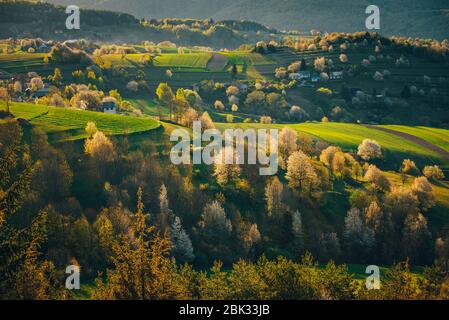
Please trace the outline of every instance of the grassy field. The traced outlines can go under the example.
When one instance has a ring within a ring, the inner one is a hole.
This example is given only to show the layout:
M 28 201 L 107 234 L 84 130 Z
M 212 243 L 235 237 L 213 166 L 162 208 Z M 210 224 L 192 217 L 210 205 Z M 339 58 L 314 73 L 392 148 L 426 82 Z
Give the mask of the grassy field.
M 232 80 L 231 74 L 223 70 L 208 70 L 207 65 L 212 56 L 212 53 L 194 53 L 190 54 L 164 54 L 155 58 L 154 65 L 143 66 L 140 62 L 142 54 L 130 54 L 123 58 L 119 55 L 103 55 L 102 59 L 111 63 L 111 65 L 122 67 L 135 71 L 138 69 L 145 73 L 145 79 L 150 87 L 155 88 L 161 82 L 167 82 L 172 88 L 191 88 L 195 83 L 199 83 L 205 79 L 214 80 L 220 82 L 228 82 Z M 165 72 L 169 69 L 172 71 L 172 76 L 168 77 Z
M 4 70 L 11 73 L 20 72 L 26 72 L 40 70 L 49 68 L 49 65 L 44 64 L 44 58 L 46 54 L 37 53 L 31 54 L 23 52 L 19 52 L 11 54 L 0 54 L 0 69 Z
M 128 116 L 105 114 L 104 113 L 52 107 L 22 103 L 13 103 L 11 107 L 11 112 L 17 117 L 30 121 L 31 124 L 42 129 L 47 132 L 53 141 L 66 140 L 76 140 L 85 138 L 86 136 L 84 129 L 88 121 L 95 122 L 99 130 L 103 131 L 110 135 L 129 134 L 149 131 L 159 127 L 159 122 L 153 119 L 145 117 L 140 118 Z M 0 109 L 5 110 L 5 103 L 0 103 Z
M 402 132 L 416 136 L 422 139 L 426 140 L 443 149 L 449 152 L 449 130 L 443 129 L 424 127 L 417 127 L 394 125 L 386 125 L 381 127 L 383 127 L 397 131 Z
M 130 102 L 136 107 L 140 109 L 144 114 L 152 116 L 159 116 L 159 112 L 160 110 L 162 116 L 168 116 L 168 108 L 164 107 L 161 107 L 159 111 L 158 106 L 158 104 L 156 99 L 152 100 L 147 98 L 132 98 L 130 99 L 126 99 Z
M 206 68 L 208 62 L 213 55 L 209 53 L 192 53 L 190 54 L 164 54 L 156 57 L 153 62 L 155 67 L 177 67 L 198 68 Z
M 449 162 L 438 154 L 428 149 L 417 144 L 388 133 L 354 124 L 334 123 L 307 123 L 283 125 L 240 124 L 222 124 L 216 125 L 220 128 L 232 127 L 253 128 L 265 128 L 269 127 L 276 128 L 281 128 L 287 126 L 295 130 L 309 135 L 317 139 L 323 140 L 331 144 L 339 146 L 348 151 L 356 152 L 358 146 L 364 139 L 369 138 L 374 139 L 380 143 L 385 152 L 385 156 L 388 161 L 397 165 L 405 158 L 411 158 L 422 164 L 431 164 L 435 163 L 449 166 Z M 449 142 L 445 147 L 449 149 Z
M 188 53 L 184 54 L 170 53 L 166 53 L 156 56 L 153 61 L 153 67 L 176 68 L 194 68 L 201 70 L 205 70 L 208 62 L 212 56 L 212 53 Z M 140 63 L 141 59 L 145 54 L 128 54 L 124 57 L 118 54 L 102 55 L 102 59 L 111 63 L 111 65 L 130 68 L 137 67 L 143 68 L 144 66 Z
M 273 60 L 268 56 L 255 53 L 240 51 L 231 51 L 233 52 L 228 52 L 222 53 L 229 57 L 229 59 L 231 64 L 235 64 L 258 65 L 269 65 L 277 62 Z

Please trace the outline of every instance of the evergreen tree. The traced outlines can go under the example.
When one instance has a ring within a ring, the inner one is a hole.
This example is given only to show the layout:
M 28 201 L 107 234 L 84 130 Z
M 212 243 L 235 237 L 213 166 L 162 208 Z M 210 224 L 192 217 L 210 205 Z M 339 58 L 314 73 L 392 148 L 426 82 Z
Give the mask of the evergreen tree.
M 172 247 L 167 236 L 161 237 L 153 225 L 148 227 L 146 222 L 148 215 L 144 213 L 144 209 L 142 201 L 142 189 L 139 187 L 138 194 L 137 212 L 132 216 L 132 224 L 128 234 L 119 235 L 113 246 L 111 259 L 114 269 L 107 269 L 107 280 L 105 284 L 100 276 L 96 281 L 97 289 L 94 295 L 95 299 L 143 300 L 148 299 L 154 300 L 175 299 L 187 299 L 189 295 L 183 279 L 179 277 L 176 265 L 167 257 Z
M 194 259 L 193 248 L 192 243 L 189 236 L 183 228 L 179 217 L 175 217 L 174 221 L 171 226 L 170 231 L 170 236 L 174 247 L 172 252 L 177 259 L 182 262 L 191 261 Z
M 29 239 L 21 267 L 16 276 L 15 287 L 18 298 L 26 300 L 44 300 L 64 297 L 60 293 L 58 289 L 62 288 L 56 275 L 55 267 L 51 261 L 39 259 L 41 254 L 39 250 L 41 246 L 47 239 L 47 229 L 46 229 L 48 214 L 46 210 L 42 210 L 39 214 L 33 221 L 29 231 Z
M 21 208 L 30 189 L 31 180 L 34 173 L 34 167 L 28 163 L 21 164 L 19 160 L 21 148 L 22 130 L 17 121 L 9 121 L 5 123 L 0 123 L 0 192 L 0 299 L 11 297 L 16 279 L 18 270 L 20 269 L 21 263 L 26 253 L 26 243 L 24 238 L 26 234 L 26 229 L 20 229 L 9 223 L 9 219 Z M 20 167 L 25 164 L 25 169 Z

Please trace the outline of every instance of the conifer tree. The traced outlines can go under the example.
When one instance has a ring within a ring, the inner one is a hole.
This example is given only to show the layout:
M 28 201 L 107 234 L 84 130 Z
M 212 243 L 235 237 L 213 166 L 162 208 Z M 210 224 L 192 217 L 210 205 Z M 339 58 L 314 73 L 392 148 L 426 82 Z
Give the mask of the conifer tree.
M 100 276 L 96 281 L 97 289 L 94 295 L 94 299 L 131 299 L 135 300 L 184 299 L 189 297 L 186 287 L 179 275 L 175 263 L 167 258 L 172 246 L 167 236 L 161 237 L 154 226 L 147 227 L 148 214 L 144 213 L 144 207 L 142 201 L 142 189 L 139 187 L 138 194 L 137 212 L 132 216 L 132 224 L 128 234 L 121 234 L 113 246 L 111 260 L 114 268 L 107 270 L 107 280 L 105 284 Z
M 170 235 L 172 243 L 174 247 L 172 252 L 177 259 L 182 262 L 191 261 L 194 259 L 193 248 L 192 243 L 189 236 L 186 232 L 182 226 L 180 218 L 176 216 L 171 226 L 170 231 Z

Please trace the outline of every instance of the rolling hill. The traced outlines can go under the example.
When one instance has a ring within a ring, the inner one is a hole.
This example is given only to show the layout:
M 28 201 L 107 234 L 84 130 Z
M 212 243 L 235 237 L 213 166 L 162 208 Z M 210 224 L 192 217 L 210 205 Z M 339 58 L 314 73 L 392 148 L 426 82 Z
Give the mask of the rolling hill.
M 325 141 L 333 145 L 337 145 L 347 151 L 356 152 L 359 144 L 366 138 L 373 138 L 378 141 L 384 150 L 384 155 L 391 169 L 397 169 L 404 158 L 411 158 L 421 166 L 428 164 L 438 164 L 447 168 L 449 165 L 449 158 L 413 140 L 399 137 L 393 132 L 383 132 L 380 127 L 374 126 L 366 127 L 362 125 L 339 123 L 303 123 L 299 124 L 287 124 L 269 125 L 268 127 L 276 128 L 280 129 L 287 126 L 298 132 L 311 136 L 312 138 Z M 223 129 L 228 127 L 255 128 L 266 128 L 268 125 L 254 124 L 218 124 L 219 129 Z M 449 149 L 449 143 L 439 139 L 438 146 L 443 149 Z M 421 134 L 415 136 L 419 137 L 433 145 L 433 138 Z M 415 127 L 402 126 L 402 130 L 415 131 Z M 424 128 L 429 131 L 436 130 L 431 128 Z
M 293 29 L 307 32 L 313 28 L 328 32 L 350 32 L 364 30 L 365 26 L 365 8 L 372 3 L 367 0 L 334 1 L 330 0 L 285 0 L 281 1 L 269 0 L 235 0 L 231 1 L 211 0 L 190 0 L 187 6 L 184 0 L 165 0 L 162 6 L 159 0 L 131 0 L 127 1 L 117 0 L 49 0 L 48 2 L 60 4 L 77 4 L 87 8 L 104 9 L 130 13 L 138 17 L 155 18 L 178 17 L 226 19 L 243 19 L 255 21 L 280 29 Z M 449 29 L 448 2 L 444 0 L 432 0 L 424 2 L 416 0 L 399 0 L 395 1 L 381 0 L 375 3 L 381 10 L 381 34 L 442 39 L 447 38 Z
M 94 121 L 99 129 L 113 135 L 139 133 L 154 130 L 160 126 L 159 122 L 147 117 L 138 118 L 129 116 L 113 115 L 96 112 L 78 110 L 23 103 L 12 103 L 11 111 L 14 116 L 26 120 L 32 125 L 41 128 L 49 134 L 53 141 L 82 139 L 86 137 L 84 129 L 88 121 Z M 302 123 L 300 124 L 278 125 L 269 125 L 274 128 L 280 128 L 287 126 L 295 130 L 306 134 L 316 139 L 325 141 L 340 146 L 346 150 L 356 152 L 358 144 L 365 138 L 374 137 L 384 148 L 386 158 L 394 167 L 406 157 L 410 157 L 422 165 L 434 163 L 449 167 L 449 159 L 443 155 L 417 142 L 404 138 L 400 139 L 392 132 L 384 132 L 375 126 L 365 127 L 361 125 L 338 123 Z M 449 142 L 445 134 L 446 130 L 423 127 L 395 126 L 384 126 L 391 130 L 408 133 L 424 140 L 430 144 L 437 146 L 444 150 L 449 150 Z M 220 129 L 230 127 L 259 128 L 267 125 L 255 124 L 234 124 L 216 123 Z M 5 110 L 4 101 L 0 105 L 0 109 Z
M 14 116 L 26 120 L 32 125 L 40 128 L 49 134 L 51 141 L 72 140 L 76 140 L 86 138 L 87 134 L 84 130 L 88 121 L 94 121 L 99 130 L 109 134 L 114 135 L 140 133 L 154 130 L 160 126 L 159 122 L 150 118 L 144 117 L 140 118 L 128 116 L 117 115 L 88 111 L 77 110 L 24 103 L 12 103 L 10 110 Z M 0 110 L 6 109 L 3 100 L 0 104 Z

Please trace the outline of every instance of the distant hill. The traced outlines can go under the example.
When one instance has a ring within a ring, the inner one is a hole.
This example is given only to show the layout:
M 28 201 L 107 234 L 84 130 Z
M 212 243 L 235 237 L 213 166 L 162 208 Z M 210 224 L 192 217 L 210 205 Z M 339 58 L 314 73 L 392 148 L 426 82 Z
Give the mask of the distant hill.
M 365 30 L 365 8 L 373 2 L 368 0 L 233 0 L 229 1 L 217 0 L 166 0 L 65 0 L 49 0 L 48 2 L 63 4 L 77 4 L 84 7 L 111 10 L 130 13 L 138 17 L 154 18 L 177 17 L 227 19 L 243 19 L 255 21 L 280 29 L 291 29 L 305 31 L 316 29 L 327 32 L 349 32 Z M 387 35 L 398 35 L 414 37 L 443 39 L 449 37 L 449 2 L 445 0 L 378 0 L 374 3 L 381 9 L 381 33 Z
M 235 48 L 247 43 L 254 43 L 260 40 L 269 40 L 273 37 L 272 33 L 276 31 L 267 28 L 261 24 L 250 22 L 230 21 L 216 22 L 208 20 L 198 20 L 180 21 L 176 19 L 171 20 L 171 25 L 182 24 L 189 24 L 190 28 L 166 28 L 160 20 L 142 23 L 139 18 L 127 13 L 102 10 L 82 9 L 81 25 L 79 30 L 67 30 L 65 26 L 66 17 L 65 7 L 48 3 L 43 3 L 39 1 L 10 1 L 0 0 L 0 39 L 13 37 L 18 38 L 34 38 L 39 37 L 44 39 L 61 40 L 85 38 L 96 41 L 103 41 L 119 43 L 128 42 L 138 43 L 146 40 L 150 40 L 155 42 L 170 41 L 182 46 L 206 46 L 216 48 Z

